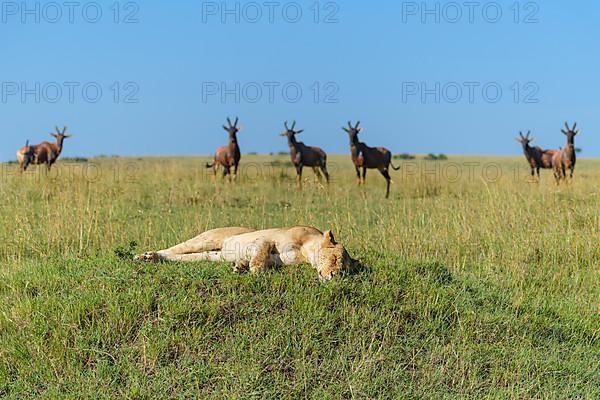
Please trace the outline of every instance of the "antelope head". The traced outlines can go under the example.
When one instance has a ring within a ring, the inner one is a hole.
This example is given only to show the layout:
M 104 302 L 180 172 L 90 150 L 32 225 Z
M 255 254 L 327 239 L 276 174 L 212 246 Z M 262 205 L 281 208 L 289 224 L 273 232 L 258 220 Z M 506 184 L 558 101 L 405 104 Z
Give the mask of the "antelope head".
M 69 138 L 73 135 L 66 135 L 65 133 L 67 129 L 66 125 L 62 130 L 62 131 L 57 127 L 55 127 L 56 133 L 50 133 L 50 135 L 57 139 L 57 144 L 61 149 L 65 138 Z
M 223 124 L 223 129 L 228 132 L 230 142 L 235 143 L 237 143 L 237 134 L 240 130 L 241 132 L 241 127 L 238 127 L 239 118 L 237 116 L 234 123 L 232 124 L 230 119 L 228 116 L 227 121 L 228 126 L 224 125 Z
M 565 122 L 565 126 L 566 130 L 562 128 L 561 132 L 567 137 L 567 143 L 573 145 L 574 143 L 574 137 L 581 132 L 577 128 L 577 123 L 575 122 L 572 128 L 570 128 L 568 122 Z
M 288 126 L 288 122 L 287 121 L 284 123 L 285 131 L 280 134 L 280 136 L 284 136 L 288 138 L 291 142 L 295 142 L 295 135 L 300 134 L 305 130 L 300 130 L 296 131 L 295 129 L 296 125 L 296 121 L 293 122 L 291 128 Z
M 522 132 L 519 132 L 519 137 L 515 139 L 524 146 L 523 147 L 523 148 L 527 148 L 529 145 L 534 139 L 530 137 L 531 131 L 527 131 L 529 132 L 524 136 Z
M 348 133 L 350 139 L 350 143 L 353 144 L 358 142 L 358 134 L 364 129 L 358 126 L 360 126 L 360 121 L 358 121 L 353 127 L 351 122 L 349 120 L 348 125 L 348 127 L 342 127 L 343 130 Z

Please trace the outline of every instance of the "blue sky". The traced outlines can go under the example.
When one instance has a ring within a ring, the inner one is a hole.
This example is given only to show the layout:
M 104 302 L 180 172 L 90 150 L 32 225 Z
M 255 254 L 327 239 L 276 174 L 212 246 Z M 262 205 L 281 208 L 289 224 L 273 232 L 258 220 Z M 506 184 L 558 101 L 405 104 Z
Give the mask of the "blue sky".
M 567 3 L 551 0 L 536 3 L 520 2 L 518 16 L 512 2 L 481 2 L 471 10 L 460 2 L 461 19 L 451 2 L 439 2 L 439 14 L 423 14 L 420 2 L 383 1 L 375 4 L 356 1 L 336 2 L 275 2 L 271 9 L 262 2 L 147 1 L 136 3 L 120 2 L 117 16 L 112 1 L 99 3 L 102 16 L 96 17 L 97 7 L 83 1 L 71 10 L 65 6 L 58 9 L 49 2 L 26 2 L 31 14 L 18 3 L 3 2 L 0 22 L 1 80 L 0 117 L 4 130 L 0 160 L 14 159 L 14 151 L 28 139 L 35 143 L 46 139 L 55 125 L 68 125 L 74 137 L 65 144 L 64 156 L 121 155 L 206 155 L 227 141 L 222 126 L 227 116 L 239 116 L 244 129 L 238 136 L 243 153 L 287 150 L 285 140 L 277 136 L 286 120 L 297 120 L 305 143 L 320 146 L 330 153 L 348 152 L 347 135 L 339 128 L 349 120 L 361 120 L 365 129 L 362 138 L 368 145 L 389 147 L 394 153 L 519 154 L 520 149 L 514 138 L 520 130 L 533 130 L 537 145 L 556 149 L 565 142 L 560 130 L 566 120 L 578 122 L 583 132 L 576 140 L 586 156 L 600 156 L 599 88 L 600 54 L 598 50 L 600 3 L 588 0 Z M 222 5 L 239 13 L 221 15 Z M 427 8 L 435 11 L 436 2 L 426 2 Z M 231 91 L 222 99 L 222 84 Z M 422 85 L 430 92 L 421 98 Z M 503 15 L 497 17 L 498 4 Z

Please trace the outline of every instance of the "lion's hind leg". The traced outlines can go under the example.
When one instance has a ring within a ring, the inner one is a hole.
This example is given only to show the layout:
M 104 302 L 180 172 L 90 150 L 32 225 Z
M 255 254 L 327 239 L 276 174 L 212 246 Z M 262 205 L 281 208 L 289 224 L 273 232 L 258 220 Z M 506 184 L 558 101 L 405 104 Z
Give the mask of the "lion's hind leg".
M 237 227 L 230 228 L 221 228 L 210 230 L 199 235 L 194 238 L 174 246 L 166 249 L 148 253 L 135 257 L 135 260 L 142 261 L 170 261 L 170 256 L 175 255 L 198 254 L 209 252 L 221 251 L 224 241 L 236 235 L 253 231 L 253 229 Z
M 210 251 L 208 252 L 181 254 L 175 254 L 160 252 L 149 252 L 135 257 L 135 261 L 155 262 L 153 263 L 162 262 L 197 262 L 201 261 L 222 262 L 222 253 L 219 251 Z
M 190 240 L 167 249 L 152 252 L 148 252 L 137 256 L 133 260 L 140 261 L 150 262 L 169 261 L 181 261 L 183 258 L 206 257 L 208 253 L 217 251 L 220 256 L 220 251 L 222 243 L 206 240 L 201 235 L 198 237 Z M 184 256 L 192 256 L 190 257 L 182 257 Z

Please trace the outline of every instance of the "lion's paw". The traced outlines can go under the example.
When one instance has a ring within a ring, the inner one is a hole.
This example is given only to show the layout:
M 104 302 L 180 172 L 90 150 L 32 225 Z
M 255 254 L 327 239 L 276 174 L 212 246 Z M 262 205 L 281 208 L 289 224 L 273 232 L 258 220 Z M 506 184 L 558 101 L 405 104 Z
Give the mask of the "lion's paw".
M 160 258 L 157 252 L 148 252 L 143 254 L 134 257 L 134 261 L 156 263 L 160 261 Z
M 233 264 L 233 272 L 239 274 L 247 272 L 249 269 L 249 262 L 245 261 L 238 261 Z

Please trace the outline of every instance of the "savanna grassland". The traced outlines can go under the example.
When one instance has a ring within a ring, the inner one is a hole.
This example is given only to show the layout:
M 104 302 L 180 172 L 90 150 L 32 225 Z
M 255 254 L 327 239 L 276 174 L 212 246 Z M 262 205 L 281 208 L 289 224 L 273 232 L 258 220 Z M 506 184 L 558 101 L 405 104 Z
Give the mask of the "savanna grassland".
M 312 171 L 306 170 L 304 190 L 299 192 L 283 156 L 245 156 L 237 185 L 212 180 L 202 165 L 209 158 L 142 159 L 94 158 L 95 170 L 61 163 L 61 176 L 42 180 L 34 168 L 21 179 L 4 164 L 0 192 L 2 197 L 0 241 L 0 397 L 89 398 L 458 398 L 600 398 L 600 161 L 581 159 L 572 185 L 555 187 L 550 171 L 544 171 L 541 183 L 527 183 L 524 158 L 452 158 L 443 162 L 406 161 L 395 177 L 390 200 L 384 200 L 384 179 L 370 170 L 365 189 L 358 188 L 349 156 L 330 157 L 333 182 L 327 189 L 314 181 Z M 228 264 L 141 264 L 130 261 L 134 253 L 167 247 L 215 226 L 242 225 L 263 228 L 300 224 L 331 230 L 365 266 L 360 272 L 320 285 L 311 266 L 287 267 L 260 275 L 235 275 Z

